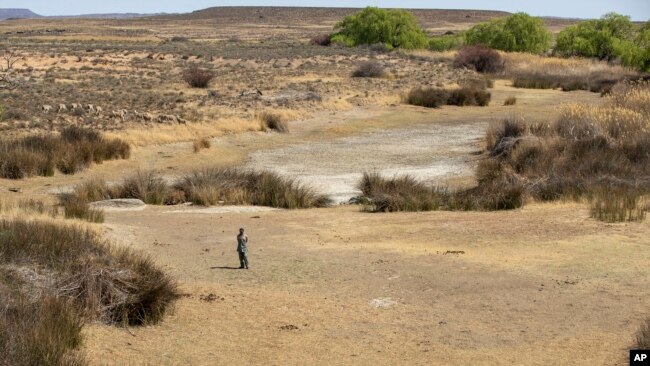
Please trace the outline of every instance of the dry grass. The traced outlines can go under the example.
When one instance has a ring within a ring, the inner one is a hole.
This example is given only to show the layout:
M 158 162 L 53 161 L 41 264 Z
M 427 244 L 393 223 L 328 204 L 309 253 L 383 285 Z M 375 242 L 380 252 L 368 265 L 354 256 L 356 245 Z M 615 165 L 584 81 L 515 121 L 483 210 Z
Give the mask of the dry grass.
M 84 314 L 94 314 L 98 318 L 115 323 L 142 324 L 155 323 L 161 320 L 176 295 L 175 283 L 161 271 L 155 267 L 149 258 L 124 248 L 118 248 L 100 238 L 95 232 L 78 226 L 31 220 L 17 219 L 0 221 L 0 231 L 4 232 L 0 239 L 0 257 L 3 265 L 28 266 L 38 265 L 50 272 L 48 282 L 34 285 L 49 287 L 58 294 L 74 300 Z M 93 278 L 93 273 L 106 277 L 104 286 L 88 286 Z
M 590 204 L 590 211 L 591 217 L 601 221 L 613 223 L 616 222 L 631 222 L 644 221 L 646 208 L 643 203 L 643 197 L 637 192 L 630 189 L 618 189 L 606 186 L 600 187 L 594 189 L 589 198 Z
M 201 205 L 232 204 L 247 204 L 292 209 L 316 207 L 323 207 L 330 204 L 330 199 L 293 180 L 281 177 L 275 173 L 267 172 L 251 172 L 233 169 L 210 168 L 197 171 L 183 177 L 174 185 L 174 189 L 183 192 L 188 201 Z
M 152 324 L 160 322 L 178 295 L 175 282 L 154 265 L 150 259 L 125 248 L 118 248 L 100 238 L 95 232 L 76 225 L 64 225 L 57 222 L 18 218 L 0 221 L 0 365 L 86 365 L 86 360 L 79 350 L 82 340 L 81 330 L 85 321 L 97 319 L 110 323 L 129 325 Z
M 91 180 L 76 187 L 73 193 L 60 196 L 64 206 L 67 201 L 87 203 L 100 200 L 120 198 L 137 198 L 149 204 L 178 204 L 188 202 L 203 205 L 236 204 L 256 205 L 280 208 L 294 209 L 326 206 L 330 204 L 330 199 L 295 181 L 270 172 L 252 172 L 234 169 L 208 168 L 195 171 L 173 182 L 169 182 L 155 172 L 140 172 L 118 184 L 109 187 L 103 180 Z
M 516 53 L 504 53 L 505 63 L 505 73 L 508 77 L 513 79 L 513 86 L 521 88 L 552 89 L 560 88 L 565 91 L 578 90 L 589 90 L 593 92 L 608 92 L 617 82 L 638 77 L 638 73 L 631 69 L 612 65 L 604 62 L 581 59 L 564 59 Z
M 592 216 L 607 221 L 635 221 L 644 219 L 644 210 L 640 208 L 642 196 L 650 192 L 650 103 L 650 85 L 646 83 L 626 83 L 616 86 L 601 106 L 583 105 L 571 105 L 566 107 L 558 120 L 547 124 L 527 124 L 524 120 L 510 119 L 490 127 L 486 137 L 487 147 L 490 157 L 479 177 L 499 177 L 505 174 L 517 176 L 524 184 L 528 194 L 537 199 L 543 200 L 592 198 Z
M 481 182 L 477 187 L 465 190 L 451 191 L 444 187 L 434 186 L 429 186 L 409 176 L 401 176 L 387 179 L 377 174 L 365 173 L 358 185 L 358 189 L 363 193 L 357 198 L 358 202 L 364 205 L 365 209 L 372 212 L 424 211 L 445 210 L 466 210 L 488 211 L 514 209 L 523 206 L 523 186 L 515 179 L 500 178 Z
M 364 61 L 352 72 L 351 76 L 357 78 L 379 78 L 384 76 L 384 67 L 379 62 L 375 61 Z
M 258 117 L 260 120 L 261 130 L 265 131 L 269 129 L 282 133 L 289 133 L 289 128 L 287 123 L 281 114 L 269 112 L 261 112 Z
M 404 101 L 409 104 L 419 106 L 430 108 L 437 108 L 443 105 L 470 106 L 487 106 L 491 98 L 491 94 L 487 90 L 471 86 L 467 86 L 454 89 L 428 88 L 422 88 L 420 87 L 412 89 L 406 96 Z
M 641 349 L 645 350 L 650 349 L 650 318 L 647 318 L 641 326 L 636 336 L 636 340 L 635 349 Z
M 208 149 L 211 147 L 211 143 L 209 139 L 207 138 L 201 138 L 199 139 L 194 141 L 193 144 L 193 149 L 195 153 L 197 153 L 204 149 Z
M 504 106 L 511 106 L 516 104 L 517 100 L 518 99 L 514 96 L 510 96 L 506 98 L 504 102 Z
M 504 62 L 499 52 L 489 48 L 481 46 L 463 46 L 457 53 L 453 63 L 454 67 L 459 68 L 467 68 L 472 69 L 480 73 L 497 73 L 503 71 L 504 67 Z
M 11 179 L 20 179 L 36 175 L 45 176 L 53 176 L 55 168 L 65 174 L 73 174 L 88 167 L 92 163 L 100 163 L 105 160 L 120 159 L 127 159 L 130 155 L 130 146 L 122 140 L 105 138 L 101 133 L 92 130 L 76 127 L 69 127 L 62 130 L 61 135 L 38 135 L 15 139 L 0 139 L 0 177 Z
M 182 76 L 183 80 L 193 88 L 207 88 L 210 82 L 215 76 L 213 72 L 209 70 L 197 67 L 198 66 L 193 66 L 183 71 Z

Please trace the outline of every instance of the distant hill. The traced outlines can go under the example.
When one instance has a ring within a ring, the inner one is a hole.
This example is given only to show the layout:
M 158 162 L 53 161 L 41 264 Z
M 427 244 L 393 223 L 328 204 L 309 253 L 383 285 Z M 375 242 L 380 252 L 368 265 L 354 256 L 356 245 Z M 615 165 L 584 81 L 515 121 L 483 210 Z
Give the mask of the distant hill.
M 127 19 L 145 17 L 157 16 L 168 15 L 164 13 L 146 14 L 134 13 L 109 13 L 105 14 L 89 14 L 75 15 L 53 16 L 47 18 L 76 18 L 99 19 Z
M 329 8 L 307 7 L 214 7 L 198 10 L 190 13 L 170 15 L 159 17 L 163 19 L 178 20 L 211 20 L 226 24 L 239 24 L 243 23 L 272 24 L 313 23 L 318 24 L 335 22 L 346 16 L 362 9 L 356 8 Z M 440 21 L 462 24 L 470 24 L 510 15 L 510 13 L 499 11 L 471 10 L 420 9 L 411 9 L 422 25 L 426 27 L 436 27 Z
M 10 8 L 4 9 L 0 8 L 0 20 L 10 19 L 29 18 L 41 18 L 42 16 L 35 13 L 28 9 L 8 9 Z

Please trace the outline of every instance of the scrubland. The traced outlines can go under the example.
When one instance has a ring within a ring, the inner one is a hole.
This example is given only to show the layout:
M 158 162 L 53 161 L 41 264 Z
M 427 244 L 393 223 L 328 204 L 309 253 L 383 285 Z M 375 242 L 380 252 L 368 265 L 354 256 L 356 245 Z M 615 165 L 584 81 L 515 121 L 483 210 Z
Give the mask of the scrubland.
M 350 11 L 260 8 L 255 11 L 200 12 L 186 16 L 123 20 L 19 20 L 0 22 L 1 46 L 17 57 L 10 72 L 16 83 L 1 88 L 0 153 L 0 364 L 85 365 L 91 363 L 210 364 L 244 360 L 249 363 L 467 364 L 534 363 L 561 364 L 578 353 L 586 363 L 621 363 L 623 349 L 648 345 L 647 294 L 636 285 L 647 282 L 648 222 L 643 220 L 650 205 L 650 87 L 641 72 L 603 61 L 501 52 L 478 46 L 451 51 L 389 49 L 386 45 L 343 47 L 330 37 L 334 21 Z M 427 34 L 455 36 L 475 23 L 506 14 L 459 11 L 417 12 Z M 231 271 L 233 231 L 243 225 L 251 232 L 251 272 Z M 148 205 L 138 212 L 97 209 L 90 202 L 125 198 L 141 200 Z M 346 197 L 341 207 L 322 187 Z M 554 32 L 570 21 L 546 20 Z M 300 14 L 298 24 L 287 26 L 288 14 Z M 251 349 L 241 350 L 242 339 L 252 340 Z M 595 343 L 604 346 L 588 354 L 584 350 Z

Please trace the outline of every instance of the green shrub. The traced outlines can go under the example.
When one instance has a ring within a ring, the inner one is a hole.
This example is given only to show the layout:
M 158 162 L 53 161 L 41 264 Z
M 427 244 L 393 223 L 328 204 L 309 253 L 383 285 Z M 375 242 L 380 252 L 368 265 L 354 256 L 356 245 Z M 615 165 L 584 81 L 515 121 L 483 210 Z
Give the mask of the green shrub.
M 393 9 L 387 10 L 374 7 L 368 7 L 360 12 L 347 16 L 335 25 L 336 34 L 332 35 L 332 42 L 352 46 L 382 44 L 389 48 L 417 49 L 426 47 L 428 43 L 427 35 L 420 27 L 415 17 L 409 11 Z
M 429 41 L 428 48 L 433 51 L 441 52 L 459 48 L 464 44 L 464 35 L 443 35 L 430 38 Z
M 511 52 L 524 52 L 540 54 L 546 51 L 551 47 L 551 33 L 545 29 L 543 21 L 539 18 L 530 16 L 525 13 L 518 13 L 504 19 L 491 20 L 491 22 L 478 24 L 467 31 L 465 36 L 467 44 L 474 45 L 483 45 L 495 49 Z
M 584 21 L 566 28 L 558 34 L 556 43 L 555 52 L 561 55 L 571 56 L 595 57 L 602 60 L 606 60 L 610 61 L 626 53 L 627 62 L 634 62 L 631 60 L 637 56 L 630 56 L 637 51 L 633 49 L 636 46 L 633 42 L 633 26 L 629 17 L 613 13 L 608 13 L 599 19 Z

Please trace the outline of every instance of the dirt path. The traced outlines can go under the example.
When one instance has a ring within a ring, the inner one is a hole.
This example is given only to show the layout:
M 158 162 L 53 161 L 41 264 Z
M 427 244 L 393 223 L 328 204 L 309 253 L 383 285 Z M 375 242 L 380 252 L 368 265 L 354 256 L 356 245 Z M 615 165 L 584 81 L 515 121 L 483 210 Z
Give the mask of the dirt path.
M 590 220 L 582 205 L 534 205 L 519 211 L 488 213 L 431 213 L 367 214 L 353 207 L 298 211 L 181 213 L 162 207 L 149 207 L 144 211 L 106 214 L 110 238 L 148 252 L 178 280 L 187 296 L 178 302 L 175 313 L 160 325 L 131 330 L 132 334 L 117 328 L 95 324 L 87 329 L 87 347 L 92 359 L 112 364 L 215 365 L 238 363 L 274 365 L 334 364 L 377 365 L 560 364 L 609 365 L 624 361 L 634 333 L 650 306 L 650 288 L 638 285 L 650 281 L 647 265 L 650 254 L 650 223 L 609 225 Z M 251 237 L 251 271 L 233 270 L 238 265 L 233 242 L 236 229 L 243 224 Z

